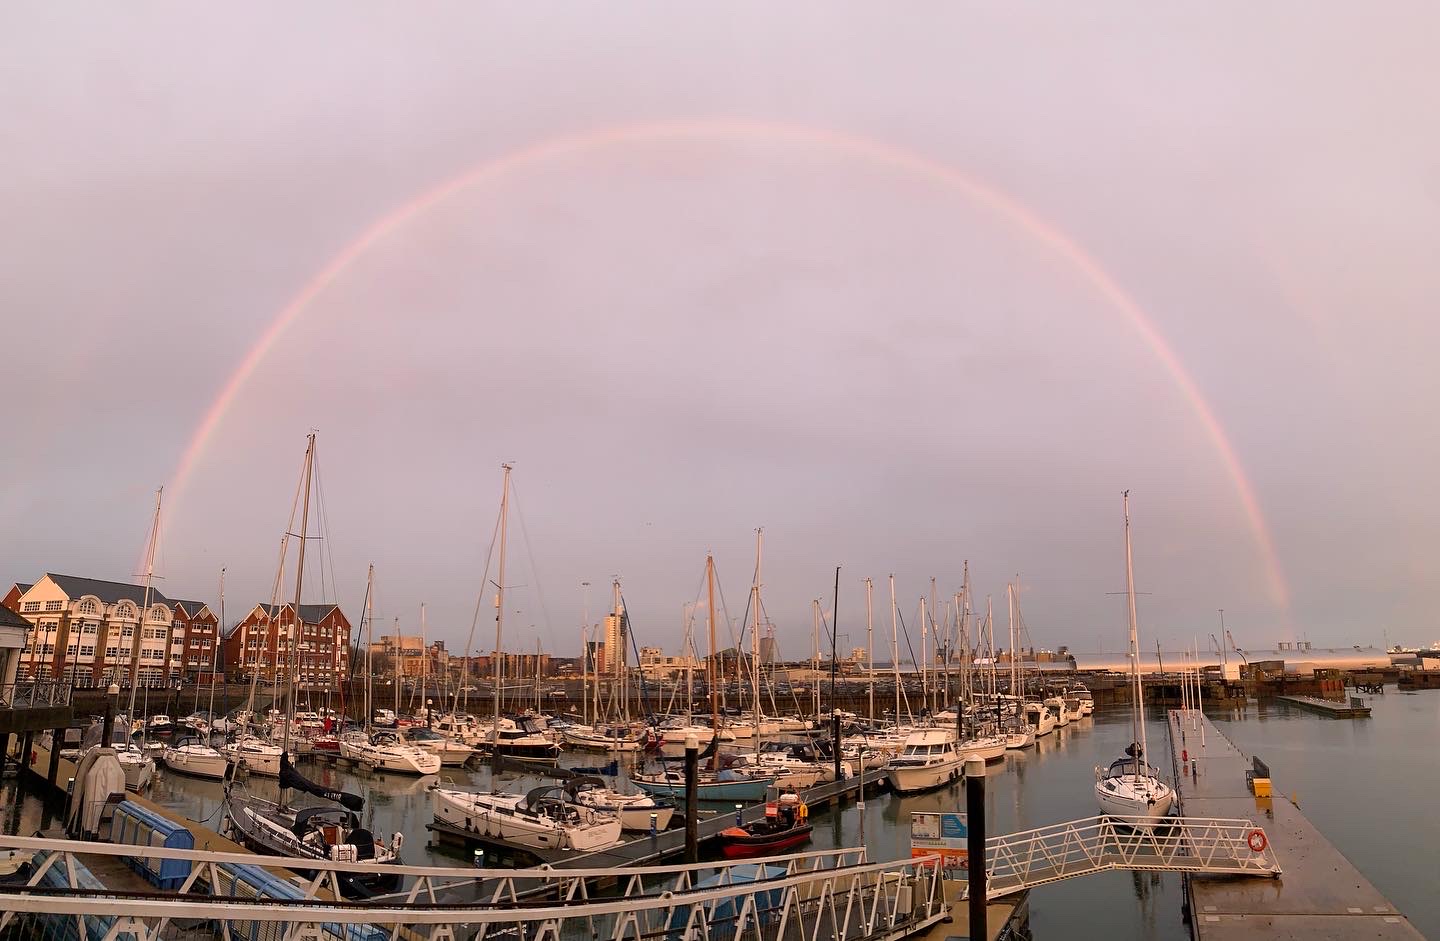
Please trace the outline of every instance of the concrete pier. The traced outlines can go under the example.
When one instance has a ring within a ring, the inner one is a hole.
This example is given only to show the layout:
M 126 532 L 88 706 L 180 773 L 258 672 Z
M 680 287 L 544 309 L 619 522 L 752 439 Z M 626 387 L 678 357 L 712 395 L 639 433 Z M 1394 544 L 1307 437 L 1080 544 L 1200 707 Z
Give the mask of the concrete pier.
M 1174 757 L 1179 813 L 1199 817 L 1249 818 L 1262 826 L 1284 872 L 1279 878 L 1262 880 L 1194 875 L 1185 877 L 1193 937 L 1202 941 L 1225 941 L 1259 935 L 1276 939 L 1403 939 L 1419 941 L 1423 936 L 1303 815 L 1295 804 L 1281 796 L 1256 797 L 1247 783 L 1246 772 L 1253 769 L 1252 758 L 1240 752 L 1208 719 L 1195 713 L 1176 710 L 1169 713 L 1168 729 Z M 1284 781 L 1276 781 L 1276 793 L 1284 792 Z
M 1368 718 L 1371 714 L 1371 708 L 1363 704 L 1363 700 L 1357 697 L 1353 697 L 1347 700 L 1329 700 L 1311 696 L 1295 696 L 1288 695 L 1276 697 L 1277 701 L 1286 703 L 1315 713 L 1333 718 Z

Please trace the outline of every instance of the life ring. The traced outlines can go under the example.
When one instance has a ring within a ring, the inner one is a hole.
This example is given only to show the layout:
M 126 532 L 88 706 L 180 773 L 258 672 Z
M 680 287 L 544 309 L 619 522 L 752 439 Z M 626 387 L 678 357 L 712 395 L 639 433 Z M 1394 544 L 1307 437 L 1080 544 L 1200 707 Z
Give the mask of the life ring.
M 1256 853 L 1261 853 L 1268 847 L 1268 841 L 1263 831 L 1259 829 L 1255 829 L 1250 832 L 1247 837 L 1247 844 L 1252 851 Z

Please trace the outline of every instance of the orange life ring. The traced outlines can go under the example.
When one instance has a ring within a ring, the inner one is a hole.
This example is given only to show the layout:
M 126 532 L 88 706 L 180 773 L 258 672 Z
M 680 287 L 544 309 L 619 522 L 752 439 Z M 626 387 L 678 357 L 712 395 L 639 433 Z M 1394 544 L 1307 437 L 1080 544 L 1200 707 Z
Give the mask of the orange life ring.
M 1247 837 L 1247 843 L 1250 849 L 1256 853 L 1261 853 L 1267 848 L 1268 842 L 1263 830 L 1255 829 L 1250 832 Z

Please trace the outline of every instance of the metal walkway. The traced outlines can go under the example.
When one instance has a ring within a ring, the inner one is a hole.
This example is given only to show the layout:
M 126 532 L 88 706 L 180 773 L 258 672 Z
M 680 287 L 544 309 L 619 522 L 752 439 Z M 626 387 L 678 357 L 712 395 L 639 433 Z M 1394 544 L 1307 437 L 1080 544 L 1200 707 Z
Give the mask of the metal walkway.
M 314 878 L 289 882 L 291 898 L 258 898 L 234 880 L 237 865 L 277 871 L 296 863 L 286 858 L 1 836 L 0 848 L 36 853 L 37 868 L 26 886 L 0 886 L 0 936 L 36 937 L 49 930 L 78 937 L 152 939 L 186 937 L 261 938 L 283 941 L 377 941 L 385 939 L 558 941 L 578 937 L 616 941 L 729 941 L 896 941 L 927 929 L 947 916 L 939 856 L 868 864 L 863 848 L 798 854 L 755 861 L 656 867 L 626 871 L 575 869 L 485 870 L 307 861 Z M 160 860 L 188 860 L 190 872 L 176 891 L 128 892 L 99 884 L 89 872 L 96 858 L 142 855 L 152 867 Z M 395 872 L 406 879 L 406 892 L 363 902 L 337 900 L 335 872 Z M 600 895 L 589 888 L 594 880 L 607 876 L 615 882 L 614 890 Z M 60 877 L 60 887 L 43 888 L 45 873 Z
M 1135 827 L 1145 819 L 1098 816 L 987 839 L 987 898 L 998 898 L 1056 881 L 1117 869 L 1269 876 L 1278 876 L 1282 870 L 1262 830 L 1248 820 L 1213 818 L 1169 818 L 1151 831 Z

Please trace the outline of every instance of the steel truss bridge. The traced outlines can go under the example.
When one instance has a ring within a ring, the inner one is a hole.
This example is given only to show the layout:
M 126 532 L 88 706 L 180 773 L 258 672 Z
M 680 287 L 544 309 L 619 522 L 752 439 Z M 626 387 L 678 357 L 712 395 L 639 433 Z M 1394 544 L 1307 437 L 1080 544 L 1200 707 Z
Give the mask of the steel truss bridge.
M 1177 817 L 1165 819 L 1151 829 L 1146 818 L 1097 816 L 987 839 L 987 898 L 998 898 L 1060 880 L 1119 869 L 1231 875 L 1278 876 L 1282 870 L 1263 830 L 1247 819 Z
M 241 865 L 277 871 L 297 864 L 287 858 L 34 838 L 0 837 L 0 849 L 46 854 L 25 886 L 0 886 L 0 938 L 65 937 L 97 940 L 211 938 L 281 941 L 379 941 L 397 939 L 436 941 L 745 941 L 894 941 L 922 931 L 947 916 L 939 856 L 870 864 L 863 848 L 798 854 L 753 861 L 622 869 L 550 869 L 494 870 L 306 861 L 314 876 L 294 881 L 297 899 L 257 898 L 240 890 L 227 867 Z M 138 892 L 84 886 L 75 864 L 96 865 L 98 857 L 140 857 L 157 868 L 160 860 L 190 861 L 190 873 L 178 890 Z M 338 872 L 393 872 L 406 878 L 407 892 L 360 902 L 339 899 Z M 67 888 L 41 888 L 46 869 L 63 873 Z

